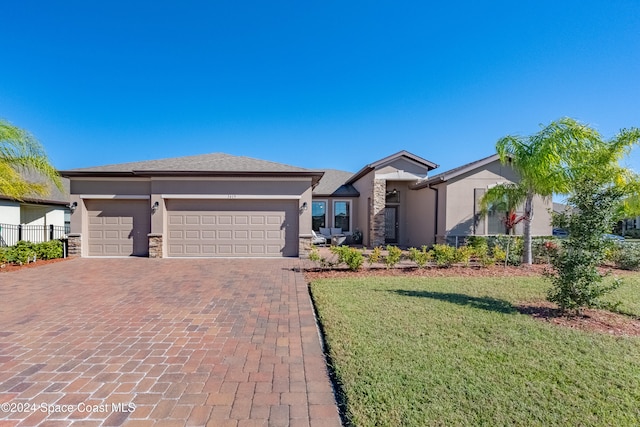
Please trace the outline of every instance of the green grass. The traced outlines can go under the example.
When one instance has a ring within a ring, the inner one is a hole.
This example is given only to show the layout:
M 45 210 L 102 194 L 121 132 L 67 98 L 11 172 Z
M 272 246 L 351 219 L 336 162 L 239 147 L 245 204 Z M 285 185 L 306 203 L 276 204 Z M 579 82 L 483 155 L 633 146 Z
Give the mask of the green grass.
M 372 277 L 368 278 L 321 280 L 311 283 L 311 290 L 325 333 L 336 375 L 345 395 L 347 417 L 356 426 L 411 426 L 450 425 L 490 426 L 513 425 L 623 426 L 640 425 L 640 339 L 579 331 L 535 320 L 516 311 L 512 305 L 524 301 L 543 300 L 549 283 L 540 278 L 424 278 Z M 625 278 L 625 284 L 611 298 L 624 301 L 621 310 L 640 316 L 640 275 Z

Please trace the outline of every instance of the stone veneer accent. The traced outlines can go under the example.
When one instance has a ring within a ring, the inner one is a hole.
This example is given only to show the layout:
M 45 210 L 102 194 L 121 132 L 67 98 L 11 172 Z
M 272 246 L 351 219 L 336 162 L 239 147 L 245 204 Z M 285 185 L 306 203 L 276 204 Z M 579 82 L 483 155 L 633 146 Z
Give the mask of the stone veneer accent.
M 163 258 L 163 248 L 162 250 L 163 242 L 163 235 L 156 233 L 148 233 L 149 245 L 149 258 Z
M 386 195 L 386 180 L 382 179 L 374 179 L 371 213 L 370 223 L 371 227 L 369 231 L 369 240 L 372 247 L 384 246 L 385 242 L 385 217 Z
M 310 235 L 299 235 L 299 258 L 303 259 L 307 259 L 311 250 L 312 246 L 312 236 Z
M 67 239 L 67 256 L 71 258 L 72 257 L 78 257 L 82 255 L 81 248 L 81 233 L 75 233 L 73 234 L 68 234 Z

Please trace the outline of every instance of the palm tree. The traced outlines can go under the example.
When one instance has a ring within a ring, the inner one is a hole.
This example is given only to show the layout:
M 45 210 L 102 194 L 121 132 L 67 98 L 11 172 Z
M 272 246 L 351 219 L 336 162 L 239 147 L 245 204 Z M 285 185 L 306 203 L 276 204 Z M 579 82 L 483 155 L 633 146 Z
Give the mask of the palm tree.
M 515 136 L 505 136 L 496 143 L 496 149 L 502 163 L 510 162 L 521 179 L 517 184 L 501 184 L 488 190 L 483 197 L 482 203 L 485 207 L 504 199 L 506 193 L 510 195 L 510 202 L 516 206 L 524 203 L 523 236 L 523 263 L 532 264 L 531 239 L 531 223 L 534 213 L 533 201 L 536 195 L 549 199 L 554 194 L 570 194 L 573 185 L 582 175 L 605 174 L 612 183 L 627 172 L 618 162 L 639 139 L 638 129 L 624 130 L 615 138 L 607 142 L 603 140 L 597 131 L 571 118 L 564 118 L 551 123 L 535 134 L 527 137 Z
M 6 121 L 0 119 L 0 194 L 19 200 L 29 196 L 46 196 L 49 190 L 49 183 L 53 183 L 58 189 L 63 190 L 60 178 L 56 170 L 50 163 L 43 147 L 30 133 L 15 126 Z M 37 182 L 33 182 L 25 178 L 26 175 L 37 177 Z

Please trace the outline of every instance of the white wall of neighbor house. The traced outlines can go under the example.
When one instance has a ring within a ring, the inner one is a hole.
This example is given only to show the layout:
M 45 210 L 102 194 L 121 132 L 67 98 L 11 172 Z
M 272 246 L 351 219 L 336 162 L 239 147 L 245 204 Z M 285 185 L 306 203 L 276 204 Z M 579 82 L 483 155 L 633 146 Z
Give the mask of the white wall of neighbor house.
M 16 202 L 12 201 L 4 200 L 0 200 L 0 223 L 15 225 L 20 224 L 20 204 Z

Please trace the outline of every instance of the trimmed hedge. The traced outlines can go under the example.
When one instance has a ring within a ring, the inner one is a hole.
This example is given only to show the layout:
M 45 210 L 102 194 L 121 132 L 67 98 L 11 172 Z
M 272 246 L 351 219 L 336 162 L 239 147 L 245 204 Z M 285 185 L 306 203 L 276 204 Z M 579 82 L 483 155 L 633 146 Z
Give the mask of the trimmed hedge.
M 25 241 L 19 241 L 16 245 L 5 248 L 0 248 L 0 263 L 11 263 L 20 265 L 35 261 L 39 259 L 44 260 L 59 258 L 63 258 L 63 243 L 59 240 L 51 240 L 51 241 L 39 243 L 33 243 Z

